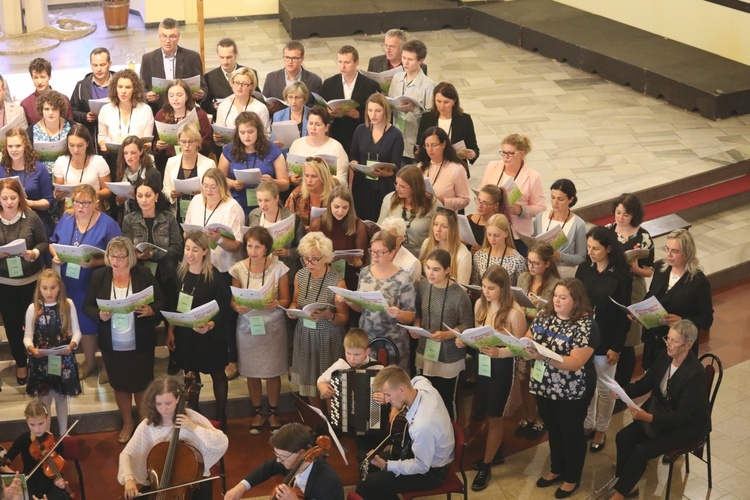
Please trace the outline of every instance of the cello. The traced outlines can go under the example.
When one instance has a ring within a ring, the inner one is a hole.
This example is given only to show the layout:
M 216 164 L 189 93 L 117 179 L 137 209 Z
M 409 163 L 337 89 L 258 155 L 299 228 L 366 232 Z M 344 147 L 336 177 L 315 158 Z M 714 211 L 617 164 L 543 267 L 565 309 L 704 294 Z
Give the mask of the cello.
M 148 474 L 154 489 L 170 488 L 166 491 L 160 492 L 154 497 L 159 500 L 187 500 L 191 498 L 194 490 L 192 486 L 185 486 L 173 489 L 169 486 L 195 482 L 201 479 L 204 471 L 203 459 L 200 452 L 194 447 L 179 441 L 180 428 L 175 426 L 169 441 L 156 444 L 150 451 L 147 458 L 147 466 Z M 194 378 L 189 379 L 180 396 L 175 415 L 184 414 L 187 402 L 193 392 L 197 390 L 197 384 Z
M 321 435 L 316 440 L 316 445 L 305 452 L 305 453 L 288 473 L 283 482 L 275 487 L 270 498 L 273 500 L 277 500 L 279 486 L 284 485 L 290 485 L 302 465 L 307 462 L 311 462 L 318 457 L 327 455 L 327 451 L 330 450 L 332 442 L 330 436 Z M 305 499 L 304 494 L 300 489 L 295 487 L 293 489 L 299 499 Z

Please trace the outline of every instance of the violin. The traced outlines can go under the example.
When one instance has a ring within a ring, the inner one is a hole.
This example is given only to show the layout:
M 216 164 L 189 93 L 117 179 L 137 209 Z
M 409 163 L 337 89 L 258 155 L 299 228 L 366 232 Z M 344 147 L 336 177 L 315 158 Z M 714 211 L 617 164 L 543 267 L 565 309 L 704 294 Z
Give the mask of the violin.
M 283 482 L 275 487 L 270 498 L 273 500 L 278 500 L 279 488 L 282 485 L 289 485 L 293 480 L 302 465 L 302 464 L 311 462 L 316 458 L 322 456 L 327 456 L 327 452 L 331 449 L 332 442 L 330 437 L 322 435 L 316 439 L 316 445 L 308 450 L 304 454 L 286 476 Z M 294 486 L 293 491 L 299 499 L 304 499 L 304 493 L 298 488 Z
M 162 490 L 154 497 L 159 500 L 186 500 L 192 498 L 194 482 L 202 478 L 204 470 L 203 459 L 199 450 L 189 445 L 179 441 L 180 428 L 175 426 L 170 441 L 156 444 L 150 451 L 147 458 L 147 470 L 152 483 L 152 488 Z M 186 377 L 187 383 L 180 396 L 176 411 L 176 415 L 185 413 L 187 402 L 198 389 L 194 374 L 192 378 Z M 176 488 L 171 488 L 175 485 L 184 485 Z M 192 483 L 190 486 L 184 483 Z
M 57 444 L 51 433 L 47 432 L 42 436 L 37 438 L 32 441 L 29 447 L 29 451 L 32 457 L 39 462 L 42 462 L 41 468 L 45 476 L 56 479 L 64 479 L 61 472 L 65 466 L 65 459 L 54 451 Z M 65 491 L 73 498 L 73 493 L 66 482 Z

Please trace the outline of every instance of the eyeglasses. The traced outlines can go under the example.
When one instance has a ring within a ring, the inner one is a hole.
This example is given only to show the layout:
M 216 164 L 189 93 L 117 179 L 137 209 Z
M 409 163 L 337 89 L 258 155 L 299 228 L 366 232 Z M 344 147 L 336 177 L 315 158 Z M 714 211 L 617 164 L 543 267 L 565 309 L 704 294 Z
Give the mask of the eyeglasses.
M 81 207 L 86 208 L 90 207 L 93 202 L 91 201 L 90 201 L 73 200 L 72 202 L 74 206 L 78 206 Z
M 675 347 L 680 347 L 686 344 L 686 342 L 678 342 L 668 337 L 663 337 L 662 339 L 665 344 L 665 345 Z
M 193 145 L 197 143 L 199 141 L 195 140 L 179 140 L 179 144 L 183 146 L 189 145 Z
M 529 268 L 535 268 L 541 265 L 543 263 L 532 261 L 527 259 L 527 263 Z
M 451 209 L 443 207 L 437 207 L 436 210 L 436 214 L 440 214 L 444 215 L 449 216 L 449 215 L 457 219 L 457 215 L 455 211 Z
M 475 202 L 477 206 L 485 207 L 489 207 L 497 204 L 499 202 L 488 202 L 480 200 L 478 197 L 475 197 Z
M 120 261 L 125 260 L 128 258 L 128 255 L 120 255 L 108 254 L 109 259 L 112 260 Z
M 502 150 L 498 152 L 501 156 L 506 157 L 512 157 L 521 152 L 517 151 L 518 152 L 503 151 Z
M 284 56 L 283 55 L 283 60 L 289 62 L 296 62 L 302 60 L 302 57 Z
M 321 257 L 315 258 L 301 257 L 300 260 L 304 265 L 316 265 L 322 261 L 324 259 Z
M 318 156 L 310 156 L 305 158 L 305 162 L 310 162 L 308 163 L 314 162 L 323 163 L 325 164 L 326 162 L 322 157 Z
M 284 456 L 277 454 L 274 450 L 274 455 L 282 462 L 284 462 L 290 458 L 295 453 L 290 453 L 285 456 Z
M 395 50 L 399 48 L 399 46 L 397 45 L 393 45 L 383 44 L 383 48 L 386 50 Z
M 671 249 L 667 246 L 666 245 L 661 249 L 668 255 L 679 255 L 683 252 L 679 249 Z
M 293 101 L 300 100 L 304 100 L 304 97 L 300 95 L 296 95 L 290 94 L 286 96 L 286 101 Z
M 179 39 L 180 35 L 171 35 L 159 34 L 159 38 L 162 40 L 164 40 L 175 41 Z
M 251 83 L 243 82 L 232 81 L 231 84 L 234 87 L 248 88 L 252 86 L 252 84 Z
M 368 250 L 371 256 L 373 256 L 382 257 L 382 256 L 390 253 L 390 251 L 389 250 L 385 250 L 377 251 L 370 248 Z
M 429 144 L 425 143 L 424 145 L 425 149 L 434 149 L 439 147 L 444 143 L 433 143 Z
M 218 185 L 213 185 L 203 184 L 202 186 L 204 190 L 211 191 L 217 190 L 218 189 Z

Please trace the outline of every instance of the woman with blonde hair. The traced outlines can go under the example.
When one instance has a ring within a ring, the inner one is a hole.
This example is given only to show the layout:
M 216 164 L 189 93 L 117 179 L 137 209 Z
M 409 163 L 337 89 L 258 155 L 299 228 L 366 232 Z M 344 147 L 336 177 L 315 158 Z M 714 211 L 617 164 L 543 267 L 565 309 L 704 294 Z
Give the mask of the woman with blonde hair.
M 298 214 L 304 223 L 306 228 L 310 227 L 311 219 L 311 213 L 312 207 L 323 208 L 327 205 L 328 200 L 334 184 L 328 164 L 323 158 L 316 156 L 307 159 L 303 166 L 303 182 L 293 190 L 286 202 L 286 207 Z
M 255 99 L 253 93 L 257 87 L 257 80 L 254 71 L 247 67 L 241 67 L 231 74 L 229 82 L 234 94 L 220 103 L 216 111 L 215 124 L 224 127 L 233 127 L 236 119 L 240 113 L 250 111 L 256 113 L 263 124 L 263 132 L 268 138 L 270 134 L 270 119 L 267 106 Z M 220 135 L 214 132 L 213 137 L 214 141 L 217 145 L 223 143 Z
M 470 283 L 472 266 L 471 267 L 472 257 L 466 246 L 461 244 L 456 211 L 440 207 L 436 211 L 432 219 L 432 230 L 429 237 L 423 242 L 420 254 L 422 263 L 425 264 L 427 258 L 433 250 L 440 248 L 446 250 L 451 256 L 451 275 L 458 283 L 466 285 Z
M 504 214 L 495 214 L 488 220 L 485 230 L 485 237 L 481 249 L 473 255 L 473 269 L 472 284 L 480 284 L 481 278 L 489 267 L 493 265 L 499 265 L 505 268 L 510 278 L 511 286 L 516 286 L 519 275 L 527 270 L 526 259 L 516 250 L 509 222 Z
M 415 164 L 401 168 L 396 176 L 395 191 L 386 195 L 383 200 L 378 221 L 381 222 L 389 216 L 400 217 L 406 222 L 406 236 L 403 244 L 415 257 L 419 257 L 423 242 L 428 238 L 432 225 L 432 220 L 437 208 L 444 205 L 434 196 L 426 192 L 425 182 L 421 170 Z
M 375 93 L 367 100 L 366 107 L 365 123 L 358 125 L 354 132 L 350 152 L 351 162 L 366 165 L 377 163 L 390 163 L 394 168 L 377 168 L 367 175 L 352 168 L 349 174 L 352 178 L 351 188 L 354 195 L 356 212 L 365 220 L 375 220 L 384 197 L 394 190 L 393 178 L 401 166 L 403 150 L 403 136 L 399 129 L 391 124 L 391 108 L 384 94 Z
M 271 122 L 292 121 L 296 124 L 301 137 L 307 136 L 307 132 L 308 114 L 310 109 L 306 104 L 309 99 L 310 93 L 305 83 L 301 81 L 294 81 L 285 87 L 283 91 L 283 97 L 288 106 L 274 113 Z M 292 144 L 284 144 L 274 138 L 272 130 L 271 140 L 286 154 Z

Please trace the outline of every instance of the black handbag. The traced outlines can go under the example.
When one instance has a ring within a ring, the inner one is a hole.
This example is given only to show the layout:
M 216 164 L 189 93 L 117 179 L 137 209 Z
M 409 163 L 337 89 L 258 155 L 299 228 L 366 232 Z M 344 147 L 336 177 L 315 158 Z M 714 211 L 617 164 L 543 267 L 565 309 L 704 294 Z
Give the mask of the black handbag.
M 666 412 L 671 410 L 669 403 L 654 395 L 652 395 L 642 406 L 641 408 L 652 415 Z M 647 436 L 652 439 L 658 437 L 661 431 L 654 426 L 652 422 L 640 421 L 642 429 Z

